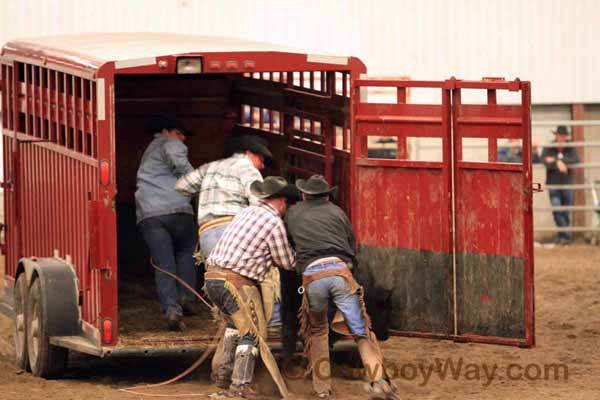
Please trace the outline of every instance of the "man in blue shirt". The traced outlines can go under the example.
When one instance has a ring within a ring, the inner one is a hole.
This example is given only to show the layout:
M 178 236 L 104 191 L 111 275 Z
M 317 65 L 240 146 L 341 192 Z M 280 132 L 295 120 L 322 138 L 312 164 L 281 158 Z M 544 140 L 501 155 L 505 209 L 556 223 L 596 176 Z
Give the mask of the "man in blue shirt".
M 150 252 L 153 262 L 163 269 L 179 276 L 190 286 L 195 287 L 196 281 L 196 270 L 193 260 L 193 253 L 197 239 L 193 210 L 189 198 L 176 191 L 175 186 L 177 179 L 193 170 L 187 156 L 188 150 L 184 143 L 186 137 L 193 135 L 178 120 L 170 116 L 156 116 L 151 123 L 151 128 L 154 138 L 145 151 L 137 173 L 137 189 L 135 194 L 137 223 Z M 187 289 L 177 284 L 176 279 L 156 270 L 155 277 L 159 299 L 170 330 L 184 330 L 185 326 L 181 320 L 182 313 L 193 313 L 192 298 L 186 295 Z

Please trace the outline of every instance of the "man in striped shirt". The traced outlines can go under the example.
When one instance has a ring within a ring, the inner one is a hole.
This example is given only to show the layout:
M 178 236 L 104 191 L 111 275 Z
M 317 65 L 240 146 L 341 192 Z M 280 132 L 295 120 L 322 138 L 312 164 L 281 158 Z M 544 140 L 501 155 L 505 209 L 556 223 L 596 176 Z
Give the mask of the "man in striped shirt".
M 251 398 L 256 395 L 249 387 L 253 377 L 255 361 L 260 349 L 261 356 L 283 395 L 287 392 L 284 382 L 264 340 L 266 336 L 266 325 L 262 299 L 258 287 L 272 267 L 277 267 L 289 270 L 294 269 L 295 257 L 287 238 L 285 227 L 282 218 L 286 213 L 288 199 L 297 196 L 295 187 L 281 177 L 267 177 L 264 182 L 256 181 L 251 185 L 251 192 L 260 200 L 257 205 L 248 207 L 236 215 L 207 259 L 207 271 L 205 275 L 205 289 L 210 299 L 219 309 L 229 324 L 223 340 L 229 356 L 224 356 L 218 371 L 213 371 L 217 376 L 217 385 L 224 388 L 231 382 L 227 395 Z M 239 336 L 239 344 L 231 339 Z
M 250 184 L 257 180 L 262 181 L 260 170 L 274 162 L 272 155 L 260 138 L 248 135 L 229 137 L 226 143 L 226 151 L 232 156 L 205 164 L 183 176 L 176 182 L 175 189 L 186 196 L 191 196 L 199 192 L 197 214 L 199 230 L 200 258 L 202 262 L 212 250 L 230 222 L 236 214 L 249 205 L 257 202 L 250 192 Z

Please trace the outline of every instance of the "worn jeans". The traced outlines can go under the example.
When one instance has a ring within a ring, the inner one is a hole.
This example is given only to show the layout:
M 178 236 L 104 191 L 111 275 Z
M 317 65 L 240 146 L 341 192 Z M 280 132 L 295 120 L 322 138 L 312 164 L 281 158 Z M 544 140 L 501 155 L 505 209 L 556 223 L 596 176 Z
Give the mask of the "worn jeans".
M 345 277 L 339 276 L 330 276 L 313 281 L 305 289 L 308 296 L 309 306 L 309 311 L 308 315 L 310 328 L 308 344 L 314 391 L 319 394 L 331 392 L 331 370 L 328 339 L 329 326 L 328 321 L 328 304 L 330 299 L 342 313 L 350 331 L 357 343 L 360 355 L 366 370 L 373 371 L 366 377 L 372 382 L 377 382 L 383 378 L 383 357 L 373 333 L 366 331 L 366 324 L 358 294 L 354 292 Z M 303 274 L 308 275 L 320 271 L 337 268 L 347 268 L 345 263 L 334 263 L 310 267 Z
M 193 259 L 193 253 L 196 243 L 197 232 L 193 215 L 178 213 L 168 215 L 146 218 L 139 223 L 140 230 L 149 250 L 154 263 L 161 268 L 178 276 L 189 285 L 195 289 L 196 283 L 196 270 Z M 191 295 L 187 289 L 181 285 L 173 278 L 162 272 L 155 270 L 155 278 L 158 294 L 162 309 L 165 314 L 174 313 L 178 315 L 182 315 L 180 300 Z
M 215 227 L 207 230 L 200 234 L 199 237 L 200 250 L 204 258 L 207 258 L 212 251 L 216 246 L 219 240 L 222 236 L 226 229 L 229 224 L 224 225 Z
M 331 300 L 342 313 L 349 328 L 352 334 L 361 337 L 368 337 L 365 327 L 366 323 L 362 313 L 362 309 L 359 301 L 358 294 L 350 292 L 350 288 L 346 279 L 340 276 L 327 277 L 311 282 L 306 289 L 308 295 L 310 310 L 312 312 L 318 312 L 325 310 Z M 320 265 L 309 268 L 304 273 L 306 276 L 316 272 L 336 268 L 346 268 L 346 263 L 334 263 L 332 264 Z
M 556 190 L 552 189 L 554 190 L 549 190 L 550 199 L 552 206 L 569 206 L 573 205 L 573 190 Z M 557 227 L 570 227 L 570 211 L 554 211 L 553 216 Z M 570 232 L 559 232 L 557 236 L 559 240 L 570 240 L 572 236 Z
M 225 281 L 214 279 L 207 279 L 205 282 L 205 290 L 209 298 L 214 305 L 218 307 L 220 311 L 229 316 L 237 312 L 240 308 L 235 299 L 225 287 Z M 257 337 L 251 333 L 248 333 L 241 338 L 239 345 L 251 345 L 255 346 L 259 343 Z M 232 323 L 228 324 L 228 328 L 237 328 Z

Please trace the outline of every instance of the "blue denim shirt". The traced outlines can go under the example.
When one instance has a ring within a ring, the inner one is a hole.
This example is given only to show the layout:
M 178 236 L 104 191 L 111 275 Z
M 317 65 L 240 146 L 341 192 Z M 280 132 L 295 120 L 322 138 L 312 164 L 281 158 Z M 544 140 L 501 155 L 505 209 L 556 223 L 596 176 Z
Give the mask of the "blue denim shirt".
M 190 198 L 183 195 L 175 190 L 175 184 L 178 178 L 194 170 L 187 158 L 188 149 L 181 140 L 164 137 L 158 132 L 145 151 L 137 173 L 137 189 L 135 194 L 137 223 L 147 218 L 177 213 L 184 213 L 193 215 L 193 210 L 190 202 Z

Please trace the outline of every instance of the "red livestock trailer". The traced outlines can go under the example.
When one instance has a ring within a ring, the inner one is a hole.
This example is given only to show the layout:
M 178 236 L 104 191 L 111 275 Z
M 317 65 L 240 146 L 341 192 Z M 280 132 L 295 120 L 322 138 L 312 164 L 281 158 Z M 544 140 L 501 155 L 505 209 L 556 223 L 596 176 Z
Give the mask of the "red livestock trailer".
M 311 54 L 272 45 L 230 39 L 147 33 L 143 34 L 95 34 L 16 40 L 5 44 L 0 55 L 4 165 L 5 244 L 5 283 L 0 298 L 0 306 L 14 317 L 18 365 L 46 378 L 61 375 L 69 348 L 102 357 L 117 354 L 188 350 L 205 344 L 207 336 L 191 329 L 185 336 L 169 336 L 153 323 L 160 318 L 146 253 L 135 227 L 134 193 L 137 165 L 151 137 L 143 131 L 150 116 L 160 112 L 174 113 L 198 133 L 188 144 L 191 163 L 196 166 L 222 157 L 224 138 L 235 129 L 266 137 L 280 167 L 268 173 L 294 178 L 319 173 L 339 187 L 338 204 L 351 215 L 363 261 L 359 264 L 375 286 L 392 290 L 393 326 L 401 335 L 526 346 L 534 345 L 530 83 L 500 79 L 427 81 L 366 79 L 366 67 L 358 58 Z M 497 162 L 498 139 L 522 139 L 524 161 L 521 165 Z M 369 137 L 394 137 L 395 158 L 369 158 Z M 429 137 L 438 147 L 434 162 L 412 158 L 407 143 Z M 463 157 L 463 145 L 476 137 L 487 142 L 487 159 L 475 162 Z M 369 102 L 368 90 L 375 87 L 393 89 L 395 99 L 386 103 Z M 424 104 L 410 103 L 410 90 L 427 90 L 435 101 Z M 465 90 L 485 93 L 482 104 L 463 104 L 460 97 Z M 513 104 L 497 104 L 497 91 L 513 91 L 519 96 Z M 197 326 L 206 327 L 208 315 Z

